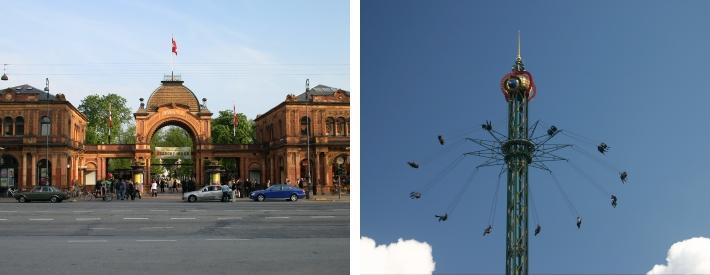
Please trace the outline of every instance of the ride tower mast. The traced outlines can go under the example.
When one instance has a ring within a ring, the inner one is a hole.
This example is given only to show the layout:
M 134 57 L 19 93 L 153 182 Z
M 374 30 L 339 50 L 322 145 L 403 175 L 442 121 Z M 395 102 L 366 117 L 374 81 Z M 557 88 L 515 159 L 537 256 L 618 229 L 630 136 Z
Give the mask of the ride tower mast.
M 516 59 L 511 72 L 505 75 L 501 81 L 501 88 L 508 105 L 508 139 L 503 143 L 502 150 L 507 168 L 507 220 L 506 243 L 506 274 L 528 274 L 528 166 L 533 160 L 533 155 L 535 151 L 535 143 L 529 139 L 528 130 L 528 105 L 530 101 L 536 94 L 535 86 L 531 74 L 525 70 L 520 51 L 520 33 L 518 32 L 518 43 Z

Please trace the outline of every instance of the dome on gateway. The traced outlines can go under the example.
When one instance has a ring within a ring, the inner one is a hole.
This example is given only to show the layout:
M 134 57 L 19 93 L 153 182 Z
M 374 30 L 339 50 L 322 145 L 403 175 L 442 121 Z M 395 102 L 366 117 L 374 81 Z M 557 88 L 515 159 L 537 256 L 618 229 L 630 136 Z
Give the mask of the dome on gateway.
M 152 112 L 157 111 L 158 107 L 174 103 L 188 107 L 190 112 L 199 112 L 201 107 L 197 98 L 193 92 L 187 87 L 183 85 L 183 81 L 162 81 L 160 86 L 154 91 L 148 99 L 146 107 L 148 111 Z

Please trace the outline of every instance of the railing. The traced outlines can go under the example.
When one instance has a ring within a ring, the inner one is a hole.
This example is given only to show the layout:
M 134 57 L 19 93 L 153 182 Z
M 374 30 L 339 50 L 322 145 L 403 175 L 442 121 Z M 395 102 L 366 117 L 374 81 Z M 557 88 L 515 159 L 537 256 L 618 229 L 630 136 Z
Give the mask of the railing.
M 182 81 L 181 76 L 182 75 L 167 74 L 169 75 L 164 75 L 164 77 L 163 81 Z

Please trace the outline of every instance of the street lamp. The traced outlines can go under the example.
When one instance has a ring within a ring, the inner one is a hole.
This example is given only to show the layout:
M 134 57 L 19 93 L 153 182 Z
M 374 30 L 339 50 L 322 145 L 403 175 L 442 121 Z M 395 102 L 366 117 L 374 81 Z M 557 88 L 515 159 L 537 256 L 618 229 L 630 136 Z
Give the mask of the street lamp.
M 311 177 L 311 170 L 310 147 L 310 143 L 311 135 L 310 131 L 311 125 L 311 121 L 309 111 L 309 105 L 310 101 L 309 92 L 309 79 L 306 79 L 306 89 L 305 93 L 306 97 L 306 114 L 307 122 L 306 126 L 307 136 L 307 166 L 308 170 L 307 172 L 306 189 L 305 196 L 306 194 L 306 199 L 310 199 Z M 316 186 L 313 186 L 314 191 Z
M 67 185 L 66 185 L 68 189 L 70 186 L 70 179 L 71 181 L 70 176 L 71 176 L 70 173 L 71 164 L 69 162 L 66 166 L 67 170 Z
M 49 81 L 46 77 L 46 85 L 44 89 L 46 96 L 46 103 L 47 111 L 46 115 L 41 122 L 43 130 L 46 126 L 47 129 L 46 136 L 46 152 L 45 167 L 46 175 L 45 173 L 46 179 L 46 185 L 51 186 L 49 162 L 49 136 L 51 132 L 51 119 L 49 118 L 50 114 L 49 101 Z
M 340 156 L 336 159 L 336 163 L 338 164 L 337 168 L 338 180 L 337 193 L 338 191 L 338 198 L 341 199 L 341 190 L 343 169 L 342 166 L 345 161 L 342 156 Z

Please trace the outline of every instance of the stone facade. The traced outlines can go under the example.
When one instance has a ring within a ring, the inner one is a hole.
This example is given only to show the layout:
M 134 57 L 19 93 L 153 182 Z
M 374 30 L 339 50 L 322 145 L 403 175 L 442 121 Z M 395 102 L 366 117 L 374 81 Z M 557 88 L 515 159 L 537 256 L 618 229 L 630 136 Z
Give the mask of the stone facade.
M 312 179 L 317 186 L 316 192 L 333 192 L 339 178 L 346 184 L 349 178 L 349 92 L 324 86 L 317 86 L 298 96 L 288 95 L 285 101 L 255 119 L 257 144 L 211 144 L 211 113 L 207 108 L 205 98 L 201 104 L 194 93 L 179 80 L 167 79 L 152 93 L 146 103 L 141 102 L 134 115 L 136 126 L 136 144 L 84 145 L 87 118 L 60 94 L 52 95 L 27 85 L 0 90 L 0 147 L 6 148 L 2 150 L 3 162 L 0 166 L 0 190 L 5 182 L 5 187 L 13 186 L 25 189 L 44 181 L 40 180 L 40 162 L 47 154 L 47 137 L 41 134 L 42 128 L 40 121 L 49 109 L 50 124 L 49 147 L 50 172 L 48 182 L 66 189 L 74 182 L 80 185 L 90 185 L 106 176 L 108 159 L 115 158 L 130 158 L 145 164 L 145 183 L 150 181 L 151 150 L 150 141 L 154 133 L 163 126 L 172 125 L 185 129 L 193 138 L 192 157 L 195 163 L 195 176 L 200 184 L 207 182 L 206 163 L 223 157 L 238 159 L 238 173 L 243 181 L 247 178 L 260 183 L 282 183 L 288 181 L 295 185 L 300 178 L 308 178 L 307 151 L 311 152 Z M 310 115 L 311 127 L 307 127 L 306 109 Z M 339 167 L 336 160 L 340 157 L 343 163 Z M 310 147 L 307 142 L 310 135 Z
M 69 102 L 65 98 L 63 94 L 52 95 L 28 85 L 23 85 L 0 90 L 0 118 L 2 122 L 2 134 L 0 138 L 0 143 L 2 158 L 0 165 L 0 190 L 5 190 L 9 187 L 25 187 L 43 183 L 51 184 L 57 186 L 67 186 L 79 177 L 78 168 L 82 151 L 87 123 L 86 117 L 81 113 Z M 49 122 L 48 126 L 43 127 L 42 121 L 47 118 L 44 122 Z M 48 169 L 43 165 L 48 157 Z
M 329 193 L 335 191 L 339 177 L 346 187 L 349 181 L 350 97 L 347 91 L 320 85 L 300 95 L 288 95 L 285 101 L 262 115 L 257 116 L 256 120 L 257 142 L 265 147 L 265 173 L 275 182 L 284 182 L 289 181 L 294 184 L 301 179 L 308 179 L 308 155 L 310 151 L 311 181 L 316 187 L 315 193 Z M 336 161 L 340 156 L 343 161 L 342 167 L 342 176 L 338 177 L 338 165 Z

